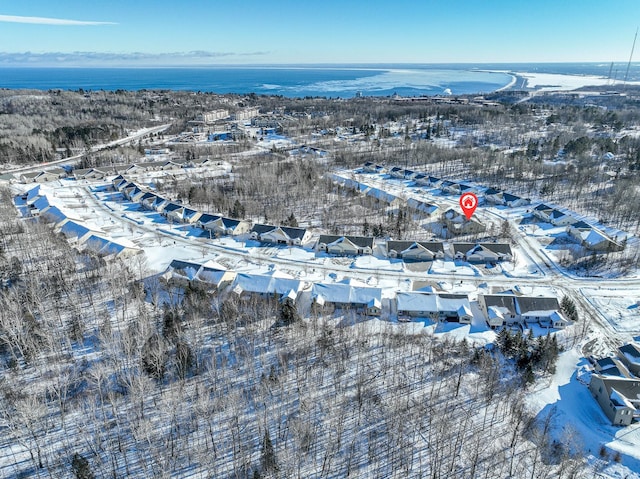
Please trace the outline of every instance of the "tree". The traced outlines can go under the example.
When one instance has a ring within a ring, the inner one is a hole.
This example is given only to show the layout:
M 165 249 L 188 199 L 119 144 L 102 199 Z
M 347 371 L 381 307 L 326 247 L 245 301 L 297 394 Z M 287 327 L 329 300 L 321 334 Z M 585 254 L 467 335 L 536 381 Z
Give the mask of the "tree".
M 560 304 L 562 312 L 566 315 L 566 317 L 572 321 L 578 321 L 579 317 L 575 303 L 567 294 L 562 299 Z
M 262 443 L 261 464 L 263 471 L 268 472 L 274 472 L 278 471 L 278 467 L 277 460 L 273 446 L 270 437 L 268 430 L 265 430 L 265 432 Z
M 362 232 L 363 236 L 368 236 L 370 227 L 369 223 L 368 223 L 366 218 L 365 218 L 363 223 L 363 227 Z
M 93 479 L 94 476 L 90 468 L 89 462 L 81 454 L 75 453 L 72 460 L 71 466 L 76 479 Z
M 166 364 L 168 357 L 168 353 L 165 341 L 159 334 L 154 333 L 147 340 L 142 349 L 142 365 L 145 372 L 151 377 L 158 380 L 162 380 L 166 371 Z
M 280 319 L 285 325 L 289 325 L 297 322 L 300 320 L 300 316 L 297 310 L 296 304 L 292 299 L 287 298 L 281 303 L 280 310 Z
M 240 202 L 238 199 L 236 199 L 231 210 L 230 211 L 230 216 L 233 218 L 243 219 L 245 215 L 245 208 Z
M 285 219 L 284 226 L 294 227 L 298 227 L 298 223 L 297 220 L 292 212 L 286 220 Z

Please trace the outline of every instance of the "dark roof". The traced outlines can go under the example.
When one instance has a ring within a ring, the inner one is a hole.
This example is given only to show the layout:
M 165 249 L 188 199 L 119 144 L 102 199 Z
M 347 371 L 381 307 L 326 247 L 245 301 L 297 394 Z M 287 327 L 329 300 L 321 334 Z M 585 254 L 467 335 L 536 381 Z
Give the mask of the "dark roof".
M 155 198 L 157 195 L 151 192 L 146 192 L 140 199 L 140 201 L 147 200 L 145 199 L 151 198 Z
M 632 343 L 628 343 L 620 347 L 619 350 L 621 353 L 629 355 L 633 357 L 638 360 L 640 360 L 640 350 L 636 345 Z
M 183 270 L 189 267 L 193 268 L 197 270 L 201 267 L 201 265 L 197 263 L 186 261 L 173 259 L 171 263 L 170 262 L 169 268 L 176 270 Z
M 483 193 L 486 195 L 494 195 L 500 193 L 502 191 L 494 188 L 489 188 Z
M 486 307 L 488 308 L 492 306 L 497 307 L 501 307 L 505 308 L 514 315 L 516 314 L 515 296 L 509 295 L 485 295 L 483 296 Z
M 459 253 L 466 254 L 474 248 L 476 247 L 476 243 L 453 243 L 452 245 L 454 252 L 454 254 Z
M 504 201 L 509 202 L 516 201 L 522 199 L 522 197 L 508 193 L 505 192 L 503 195 Z
M 226 229 L 233 229 L 243 220 L 234 219 L 230 218 L 222 217 L 222 222 Z
M 520 314 L 523 314 L 532 311 L 558 311 L 560 308 L 557 298 L 553 297 L 541 297 L 521 296 L 516 299 Z
M 430 251 L 435 252 L 444 252 L 444 246 L 442 242 L 430 242 L 408 241 L 387 241 L 386 245 L 387 247 L 387 251 L 393 250 L 399 252 L 404 251 L 410 248 L 415 245 L 419 245 L 425 248 Z
M 174 211 L 178 209 L 182 208 L 182 205 L 177 203 L 171 202 L 164 206 L 163 211 L 168 212 Z
M 357 246 L 363 248 L 368 247 L 373 248 L 374 237 L 359 236 L 333 235 L 320 235 L 318 242 L 319 244 L 322 243 L 327 244 L 333 243 L 343 238 L 348 240 Z
M 540 211 L 553 210 L 553 208 L 543 203 L 539 205 L 534 208 L 535 211 Z
M 582 229 L 586 229 L 588 230 L 593 229 L 593 226 L 592 226 L 584 221 L 582 220 L 581 220 L 571 226 L 574 228 Z
M 253 233 L 261 234 L 266 233 L 272 231 L 278 227 L 276 226 L 257 223 L 252 226 L 252 227 L 250 231 Z
M 512 250 L 510 245 L 506 243 L 480 243 L 479 245 L 494 252 L 498 254 L 507 255 L 512 255 Z
M 283 226 L 279 228 L 291 239 L 298 239 L 302 240 L 304 237 L 306 233 L 306 228 L 290 227 L 285 227 Z
M 220 218 L 220 216 L 218 215 L 214 215 L 206 213 L 205 213 L 199 217 L 198 223 L 205 224 L 209 222 L 214 221 Z

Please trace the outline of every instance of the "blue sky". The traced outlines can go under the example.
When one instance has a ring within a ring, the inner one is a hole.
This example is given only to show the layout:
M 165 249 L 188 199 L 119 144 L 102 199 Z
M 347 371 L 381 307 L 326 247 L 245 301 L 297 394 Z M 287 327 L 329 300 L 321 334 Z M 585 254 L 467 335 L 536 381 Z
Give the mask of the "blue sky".
M 534 2 L 493 0 L 354 1 L 264 1 L 244 0 L 240 2 L 193 0 L 187 2 L 134 0 L 87 1 L 67 0 L 29 0 L 0 6 L 0 64 L 52 63 L 86 65 L 153 64 L 368 63 L 442 63 L 627 61 L 640 16 L 640 0 L 618 0 L 611 2 L 588 0 L 543 0 Z M 640 59 L 640 40 L 633 60 Z

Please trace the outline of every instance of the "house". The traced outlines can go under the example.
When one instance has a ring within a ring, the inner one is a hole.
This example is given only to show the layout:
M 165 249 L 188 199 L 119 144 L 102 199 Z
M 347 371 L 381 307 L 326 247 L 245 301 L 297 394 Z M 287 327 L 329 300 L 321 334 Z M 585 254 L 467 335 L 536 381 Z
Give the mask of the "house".
M 395 167 L 391 168 L 390 172 L 389 170 L 389 175 L 394 178 L 400 179 L 404 179 L 404 170 L 400 167 Z
M 442 192 L 451 194 L 458 195 L 461 193 L 461 189 L 460 184 L 457 183 L 450 180 L 442 180 L 439 186 Z
M 401 292 L 396 295 L 396 304 L 398 317 L 418 317 L 427 318 L 437 321 L 450 321 L 470 324 L 473 317 L 470 306 L 468 296 L 463 294 L 458 294 L 410 292 Z
M 200 227 L 208 231 L 213 235 L 217 237 L 225 235 L 240 235 L 249 232 L 251 229 L 251 222 L 247 220 L 243 220 L 228 218 L 216 215 L 204 214 L 197 220 L 196 224 Z
M 424 202 L 420 200 L 413 198 L 409 198 L 407 201 L 407 207 L 412 209 L 427 216 L 431 216 L 437 212 L 438 206 L 430 203 Z
M 236 277 L 236 273 L 228 270 L 223 266 L 213 261 L 208 261 L 203 264 L 193 262 L 174 259 L 171 263 L 162 277 L 167 283 L 181 286 L 202 287 L 212 287 L 216 289 L 221 289 L 231 284 Z
M 264 224 L 254 224 L 249 232 L 252 239 L 265 243 L 293 245 L 300 245 L 309 239 L 309 234 L 305 228 L 290 227 L 266 225 Z
M 566 226 L 578 222 L 578 220 L 573 216 L 545 204 L 540 204 L 533 209 L 533 215 L 542 221 L 550 223 L 555 226 Z
M 424 186 L 428 186 L 428 177 L 429 176 L 424 173 L 416 173 L 413 177 L 413 181 L 415 185 Z
M 174 221 L 181 221 L 182 215 L 182 211 L 183 205 L 176 202 L 171 202 L 169 201 L 161 204 L 161 208 L 158 212 L 169 220 Z
M 19 176 L 19 181 L 22 183 L 43 183 L 57 180 L 63 178 L 67 176 L 67 172 L 61 168 L 56 167 L 46 170 L 42 170 L 33 172 L 23 173 Z
M 402 206 L 404 202 L 402 199 L 392 194 L 380 189 L 363 185 L 366 189 L 364 192 L 366 196 L 374 198 L 380 202 L 394 208 L 398 208 Z
M 622 362 L 628 369 L 629 371 L 637 377 L 640 377 L 640 345 L 637 343 L 629 343 L 618 348 L 618 356 Z
M 139 198 L 139 202 L 143 208 L 149 210 L 154 210 L 153 206 L 159 197 L 156 193 L 148 192 L 143 195 L 143 196 Z
M 120 175 L 118 175 L 112 180 L 112 184 L 115 189 L 117 189 L 117 186 L 123 182 L 125 182 L 127 181 L 124 176 Z
M 124 239 L 114 240 L 95 234 L 93 234 L 84 241 L 84 250 L 88 250 L 100 256 L 117 257 L 128 257 L 140 253 L 142 250 L 137 247 L 131 242 Z
M 594 366 L 595 372 L 605 376 L 613 376 L 631 378 L 633 377 L 625 365 L 616 357 L 606 357 L 597 360 L 590 358 Z
M 505 293 L 484 295 L 480 294 L 478 298 L 478 303 L 490 327 L 494 328 L 503 325 L 521 324 L 537 322 L 543 326 L 560 329 L 569 325 L 570 321 L 565 318 L 561 312 L 558 300 L 554 297 L 544 297 L 517 295 L 510 293 Z
M 161 276 L 168 284 L 175 285 L 184 286 L 188 285 L 195 280 L 197 274 L 201 268 L 201 264 L 193 262 L 174 259 L 171 262 L 166 271 Z
M 434 187 L 440 187 L 441 184 L 443 180 L 437 177 L 431 176 L 429 176 L 428 179 L 428 185 Z
M 67 219 L 66 214 L 61 211 L 58 207 L 54 206 L 50 206 L 40 209 L 39 217 L 45 221 L 51 223 L 55 225 Z M 39 204 L 36 201 L 35 205 Z
M 399 258 L 405 261 L 431 261 L 444 258 L 444 245 L 440 242 L 393 241 L 386 241 L 387 257 L 392 258 Z
M 476 234 L 484 232 L 486 228 L 484 225 L 474 218 L 468 220 L 465 215 L 462 214 L 450 207 L 442 216 L 442 220 L 447 229 L 448 234 L 451 235 Z
M 531 200 L 527 198 L 523 198 L 519 196 L 504 192 L 503 195 L 503 205 L 510 207 L 518 207 L 528 205 L 531 203 Z
M 567 233 L 581 244 L 585 248 L 592 251 L 601 252 L 623 251 L 624 245 L 608 237 L 604 232 L 583 221 L 579 221 L 575 223 L 567 226 Z
M 346 310 L 352 309 L 358 311 L 360 311 L 369 316 L 379 316 L 381 313 L 382 290 L 379 288 L 359 286 L 344 281 L 342 282 L 328 284 L 322 283 L 317 283 L 312 286 L 312 308 L 320 308 L 324 309 L 331 308 Z
M 502 294 L 494 295 L 488 295 L 478 294 L 478 303 L 482 312 L 487 320 L 488 325 L 493 328 L 517 322 L 517 309 L 515 301 L 515 296 Z
M 77 169 L 73 170 L 73 175 L 76 180 L 98 179 L 102 179 L 112 173 L 112 169 L 108 168 L 88 168 L 84 169 Z
M 206 262 L 205 262 L 197 273 L 195 279 L 199 282 L 203 283 L 208 286 L 213 286 L 215 289 L 220 290 L 232 284 L 238 274 L 234 271 L 230 271 L 222 265 L 211 260 Z
M 630 425 L 634 420 L 640 419 L 640 380 L 635 378 L 618 378 L 596 374 L 592 374 L 589 386 L 589 389 L 599 404 L 605 414 L 609 419 L 613 425 L 626 426 Z
M 538 205 L 534 208 L 532 212 L 534 216 L 542 221 L 546 222 L 550 222 L 552 212 L 553 212 L 554 208 L 543 203 Z
M 486 201 L 495 204 L 502 205 L 510 207 L 515 207 L 524 206 L 530 204 L 530 199 L 525 198 L 493 188 L 489 188 L 484 191 L 483 195 Z
M 509 244 L 503 243 L 452 243 L 454 253 L 453 256 L 455 260 L 463 260 L 472 263 L 487 263 L 494 264 L 503 261 L 513 261 L 513 253 Z
M 92 235 L 97 234 L 101 234 L 99 231 L 92 230 L 77 220 L 67 218 L 60 222 L 55 226 L 54 231 L 58 233 L 62 233 L 68 240 L 77 244 L 85 241 Z
M 373 253 L 374 241 L 374 237 L 354 236 L 320 235 L 317 244 L 317 250 L 326 252 L 330 254 L 343 256 L 352 255 L 369 255 Z
M 483 195 L 486 201 L 490 203 L 504 205 L 504 194 L 501 190 L 494 188 L 488 188 L 484 191 Z
M 372 173 L 379 174 L 384 172 L 384 168 L 382 165 L 376 164 L 372 162 L 366 162 L 363 166 L 362 171 L 368 173 Z
M 242 299 L 247 299 L 253 296 L 265 297 L 276 297 L 279 299 L 283 296 L 290 296 L 292 290 L 297 293 L 303 290 L 305 286 L 303 282 L 281 272 L 275 270 L 267 274 L 258 274 L 238 273 L 230 286 L 231 290 L 239 294 Z
M 529 323 L 538 323 L 544 326 L 558 329 L 563 328 L 571 323 L 563 316 L 557 297 L 547 297 L 517 296 L 516 301 L 520 322 Z

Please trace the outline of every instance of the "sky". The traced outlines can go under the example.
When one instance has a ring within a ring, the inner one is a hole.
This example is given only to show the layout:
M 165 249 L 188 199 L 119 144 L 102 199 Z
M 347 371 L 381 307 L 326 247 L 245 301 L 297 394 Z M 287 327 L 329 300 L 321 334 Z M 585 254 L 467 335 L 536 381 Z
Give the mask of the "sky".
M 30 0 L 25 2 L 0 2 L 0 65 L 20 66 L 25 65 L 92 66 L 169 65 L 361 63 L 484 63 L 545 62 L 627 62 L 640 20 L 640 0 L 618 0 L 611 2 L 588 0 L 541 0 L 537 1 L 505 0 L 455 0 L 387 1 L 329 0 L 310 2 L 300 0 L 242 1 L 191 0 L 187 2 L 160 0 L 114 0 L 93 2 L 85 0 Z M 633 59 L 640 60 L 639 41 Z

